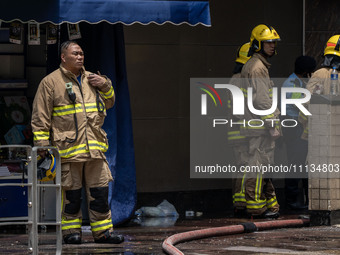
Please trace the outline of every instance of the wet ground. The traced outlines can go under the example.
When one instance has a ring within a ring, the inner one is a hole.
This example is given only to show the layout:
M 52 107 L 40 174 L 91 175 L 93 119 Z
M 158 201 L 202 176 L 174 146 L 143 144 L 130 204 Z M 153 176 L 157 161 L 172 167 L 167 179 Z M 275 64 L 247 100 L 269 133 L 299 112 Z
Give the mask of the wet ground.
M 316 227 L 286 228 L 233 235 L 215 237 L 203 239 L 178 244 L 175 246 L 185 254 L 193 255 L 204 254 L 231 254 L 235 255 L 242 254 L 340 254 L 340 226 L 320 226 Z M 175 222 L 171 219 L 158 219 L 136 220 L 118 228 L 116 228 L 116 232 L 125 236 L 126 241 L 120 245 L 100 244 L 94 243 L 88 226 L 83 226 L 83 240 L 81 245 L 63 245 L 63 254 L 122 254 L 126 255 L 141 254 L 164 254 L 161 246 L 163 241 L 168 237 L 174 234 L 188 231 L 221 226 L 234 225 L 244 222 L 249 222 L 251 219 L 246 219 L 226 217 L 212 218 L 184 219 L 179 219 Z M 27 247 L 27 243 L 28 237 L 25 233 L 23 227 L 0 228 L 0 254 L 29 254 Z M 47 229 L 47 232 L 39 233 L 39 254 L 55 254 L 55 234 L 52 229 Z M 283 215 L 278 219 L 294 219 L 298 218 L 298 214 Z M 265 221 L 257 219 L 256 221 Z

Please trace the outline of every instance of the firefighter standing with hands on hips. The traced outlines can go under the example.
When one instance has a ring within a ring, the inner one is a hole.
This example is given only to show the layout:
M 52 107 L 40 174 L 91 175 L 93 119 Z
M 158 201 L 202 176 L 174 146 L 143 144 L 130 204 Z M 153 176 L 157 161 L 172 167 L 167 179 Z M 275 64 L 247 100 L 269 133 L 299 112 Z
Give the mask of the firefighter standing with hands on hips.
M 270 66 L 268 59 L 276 54 L 276 44 L 280 39 L 279 35 L 273 27 L 261 24 L 252 29 L 250 40 L 251 47 L 248 55 L 253 57 L 243 66 L 241 73 L 242 83 L 242 89 L 246 94 L 249 87 L 253 89 L 252 96 L 254 108 L 258 110 L 267 110 L 271 108 L 272 104 L 272 82 L 270 79 L 268 69 Z M 274 164 L 274 159 L 275 139 L 281 136 L 280 128 L 276 123 L 272 128 L 272 121 L 265 121 L 268 119 L 279 119 L 279 110 L 277 109 L 271 114 L 264 116 L 260 116 L 252 113 L 246 105 L 244 117 L 246 121 L 257 119 L 263 120 L 264 125 L 257 124 L 252 120 L 252 126 L 241 126 L 241 135 L 246 136 L 248 140 L 248 150 L 249 158 L 247 164 L 250 166 L 257 166 Z M 276 196 L 275 189 L 270 178 L 264 178 L 261 172 L 246 173 L 245 186 L 245 196 L 247 213 L 253 216 L 264 218 L 275 218 L 279 217 L 279 206 Z
M 64 242 L 68 244 L 81 244 L 81 227 L 82 223 L 81 202 L 82 187 L 85 187 L 88 204 L 89 216 L 93 239 L 98 243 L 112 243 L 117 244 L 124 241 L 124 236 L 113 234 L 113 227 L 111 217 L 111 211 L 108 204 L 108 183 L 113 180 L 104 152 L 109 148 L 106 134 L 102 127 L 106 114 L 106 110 L 114 106 L 115 97 L 111 81 L 105 76 L 88 72 L 84 67 L 84 53 L 76 41 L 66 41 L 61 46 L 61 63 L 59 68 L 44 78 L 39 85 L 33 104 L 32 121 L 32 128 L 35 146 L 56 146 L 61 157 L 62 183 L 62 230 Z M 44 156 L 45 151 L 39 151 L 40 156 Z

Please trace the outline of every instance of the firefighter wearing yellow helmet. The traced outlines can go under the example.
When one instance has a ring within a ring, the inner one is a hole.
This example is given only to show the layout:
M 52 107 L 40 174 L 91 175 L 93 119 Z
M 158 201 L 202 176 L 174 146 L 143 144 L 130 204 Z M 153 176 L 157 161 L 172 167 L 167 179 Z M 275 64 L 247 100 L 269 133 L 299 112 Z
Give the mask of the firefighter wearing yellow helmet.
M 253 88 L 252 104 L 258 110 L 267 110 L 271 108 L 272 104 L 272 83 L 270 79 L 268 70 L 271 65 L 268 61 L 269 58 L 276 54 L 276 44 L 280 39 L 279 35 L 273 27 L 261 23 L 252 30 L 250 38 L 250 48 L 248 56 L 252 56 L 243 67 L 241 73 L 241 90 L 247 93 L 248 88 Z M 246 137 L 247 141 L 246 151 L 248 155 L 246 164 L 251 167 L 263 165 L 274 165 L 274 159 L 275 139 L 281 136 L 281 131 L 279 126 L 276 121 L 270 121 L 273 119 L 279 119 L 279 110 L 277 109 L 271 114 L 264 116 L 255 114 L 248 109 L 247 105 L 245 105 L 245 113 L 243 118 L 246 124 L 250 120 L 259 120 L 263 121 L 264 125 L 240 125 L 240 135 Z M 246 173 L 246 177 L 244 180 L 244 186 L 246 210 L 249 215 L 264 218 L 275 218 L 279 217 L 279 206 L 276 196 L 275 189 L 270 179 L 265 176 L 261 173 Z
M 244 64 L 249 60 L 251 56 L 248 56 L 249 49 L 250 47 L 250 43 L 248 42 L 244 44 L 238 49 L 236 58 L 235 62 L 238 63 Z
M 306 88 L 313 94 L 326 94 L 324 95 L 330 94 L 330 80 L 331 74 L 333 67 L 339 71 L 340 67 L 340 35 L 332 35 L 327 42 L 324 49 L 324 60 L 322 64 L 322 68 L 319 69 L 312 74 L 311 79 L 307 82 Z M 306 116 L 300 111 L 299 116 L 299 122 L 303 125 L 305 129 L 302 135 L 302 139 L 308 140 L 308 120 Z
M 312 93 L 323 94 L 330 94 L 330 78 L 333 67 L 339 71 L 340 67 L 340 35 L 334 35 L 328 40 L 325 46 L 324 53 L 324 60 L 321 68 L 314 72 L 312 76 L 307 85 L 307 89 Z
M 240 135 L 240 125 L 233 125 L 232 127 L 228 126 L 228 143 L 232 148 L 236 165 L 239 170 L 241 166 L 246 164 L 246 160 L 248 156 L 247 149 L 247 141 L 246 137 Z M 242 172 L 233 179 L 233 197 L 234 215 L 239 217 L 240 216 L 244 216 L 246 207 L 246 204 L 244 190 L 244 184 L 245 176 Z M 240 87 L 241 85 L 241 71 L 244 65 L 252 57 L 248 55 L 250 47 L 250 42 L 247 42 L 238 48 L 237 51 L 233 73 L 233 75 L 228 83 Z M 228 91 L 228 110 L 229 108 L 227 119 L 233 119 L 234 123 L 239 120 L 237 116 L 232 115 L 233 110 L 232 107 L 233 104 L 231 95 Z
M 324 51 L 324 56 L 329 55 L 335 55 L 339 57 L 340 57 L 340 50 L 339 52 L 340 43 L 339 38 L 340 40 L 340 35 L 334 35 L 328 40 Z
M 49 181 L 54 179 L 56 175 L 56 164 L 55 157 L 48 151 L 47 150 L 45 157 L 38 155 L 37 160 L 37 176 L 39 181 Z
M 277 41 L 281 41 L 280 37 L 274 28 L 270 26 L 266 25 L 260 24 L 253 29 L 251 33 L 250 42 L 251 46 L 250 55 L 251 55 L 256 52 L 260 52 L 261 54 L 268 55 L 269 57 L 273 55 L 273 54 L 269 55 L 264 51 L 263 47 L 263 43 L 266 42 L 274 42 L 275 46 L 276 46 Z M 276 52 L 274 49 L 274 53 L 276 54 Z

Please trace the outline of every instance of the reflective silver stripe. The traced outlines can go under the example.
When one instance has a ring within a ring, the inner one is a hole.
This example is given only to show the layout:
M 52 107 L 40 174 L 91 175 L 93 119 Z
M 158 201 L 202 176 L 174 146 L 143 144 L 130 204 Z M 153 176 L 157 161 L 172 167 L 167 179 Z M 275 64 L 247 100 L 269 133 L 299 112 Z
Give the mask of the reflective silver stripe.
M 85 153 L 89 152 L 89 150 L 86 150 L 86 144 L 80 144 L 80 145 L 72 147 L 68 149 L 63 150 L 59 150 L 60 156 L 64 158 L 67 158 L 76 155 L 76 154 Z
M 99 93 L 106 99 L 112 98 L 114 95 L 114 91 L 112 86 L 111 86 L 109 91 L 104 93 L 105 92 L 99 91 Z
M 108 229 L 113 227 L 113 225 L 111 221 L 108 221 L 108 222 L 101 224 L 95 225 L 91 223 L 91 227 L 92 231 L 96 231 Z
M 92 110 L 97 111 L 97 107 L 96 103 L 88 103 L 90 104 L 85 104 L 86 111 L 94 111 Z
M 274 198 L 273 198 L 268 201 L 267 200 L 267 204 L 266 202 L 268 208 L 270 208 L 277 204 L 277 200 L 275 196 Z
M 107 144 L 92 140 L 90 140 L 89 143 L 89 148 L 92 149 L 97 149 L 105 152 L 106 151 L 108 150 L 108 146 Z
M 264 202 L 259 202 L 247 201 L 247 208 L 251 209 L 255 209 L 262 208 L 265 206 L 266 206 L 266 202 L 264 199 Z
M 68 105 L 60 107 L 55 107 L 54 106 L 52 115 L 55 116 L 60 116 L 72 114 L 77 113 L 79 113 L 83 111 L 82 109 L 82 105 L 80 104 L 76 104 L 74 110 L 74 105 Z
M 67 149 L 61 150 L 59 150 L 60 156 L 63 158 L 68 158 L 78 154 L 87 153 L 90 151 L 88 150 L 99 150 L 105 152 L 108 150 L 108 145 L 105 143 L 99 142 L 94 140 L 90 140 L 89 143 L 89 149 L 86 149 L 86 144 L 81 144 Z
M 255 193 L 256 191 L 255 196 L 255 200 L 258 201 L 260 200 L 262 188 L 262 174 L 261 176 L 258 172 L 257 174 L 256 183 Z
M 262 116 L 261 117 L 262 120 L 270 118 L 273 118 L 274 116 L 274 114 L 268 114 L 270 115 Z
M 81 224 L 82 224 L 80 220 L 70 222 L 66 221 L 63 220 L 62 223 L 62 228 L 63 230 L 75 228 L 81 228 Z
M 38 132 L 33 132 L 34 136 L 34 140 L 48 140 L 50 135 L 50 133 L 48 132 L 40 131 L 36 131 Z

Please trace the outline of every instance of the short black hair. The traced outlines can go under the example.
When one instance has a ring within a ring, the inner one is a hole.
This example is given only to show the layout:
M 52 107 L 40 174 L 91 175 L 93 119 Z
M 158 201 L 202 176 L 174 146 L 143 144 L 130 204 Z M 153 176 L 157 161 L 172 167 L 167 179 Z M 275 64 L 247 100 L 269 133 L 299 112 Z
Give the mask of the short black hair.
M 296 59 L 295 64 L 295 66 L 294 73 L 299 74 L 310 73 L 314 72 L 314 71 L 316 67 L 316 62 L 314 58 L 310 56 L 300 56 Z
M 66 41 L 61 44 L 60 49 L 61 53 L 63 53 L 67 50 L 69 46 L 73 44 L 78 45 L 79 45 L 76 41 L 70 40 L 68 41 Z

